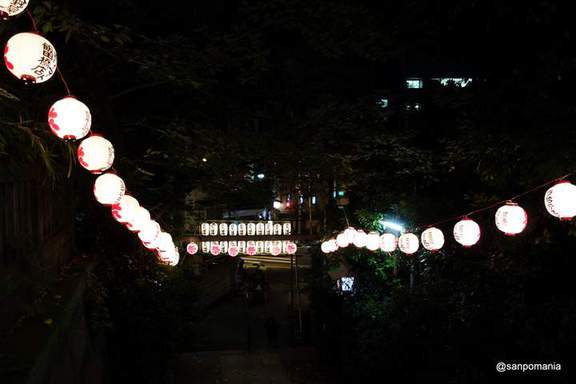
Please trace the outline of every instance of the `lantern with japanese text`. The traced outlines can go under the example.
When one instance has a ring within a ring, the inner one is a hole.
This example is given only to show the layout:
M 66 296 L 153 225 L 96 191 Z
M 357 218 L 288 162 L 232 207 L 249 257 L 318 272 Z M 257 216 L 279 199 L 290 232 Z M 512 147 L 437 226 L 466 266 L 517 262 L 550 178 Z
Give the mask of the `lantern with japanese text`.
M 114 148 L 111 142 L 100 136 L 93 135 L 83 140 L 77 149 L 78 160 L 82 167 L 94 174 L 99 174 L 109 169 L 112 165 L 114 161 Z
M 297 245 L 293 242 L 288 242 L 287 246 L 286 247 L 286 253 L 290 255 L 292 255 L 296 253 L 297 251 Z
M 576 215 L 576 186 L 567 181 L 561 181 L 549 189 L 547 191 L 545 195 L 545 205 L 547 210 L 551 215 L 561 219 L 562 220 L 569 220 Z
M 228 247 L 228 252 L 229 256 L 234 257 L 236 257 L 239 253 L 239 249 L 237 245 L 232 245 Z
M 371 232 L 366 235 L 366 248 L 369 250 L 374 251 L 378 249 L 380 244 L 380 236 L 378 232 L 374 231 Z
M 219 255 L 221 252 L 221 247 L 219 243 L 217 242 L 212 242 L 210 248 L 210 253 L 215 256 Z
M 398 246 L 400 250 L 404 253 L 409 255 L 414 253 L 418 251 L 420 242 L 418 238 L 415 234 L 409 233 L 405 233 L 407 234 L 402 234 L 398 240 Z
M 167 251 L 174 247 L 174 243 L 172 237 L 169 233 L 165 232 L 160 232 L 155 242 L 156 244 L 156 248 L 158 252 L 162 252 Z
M 155 240 L 161 232 L 160 225 L 156 221 L 150 220 L 142 226 L 138 234 L 139 239 L 145 244 L 149 244 Z
M 496 227 L 507 235 L 512 236 L 521 233 L 526 228 L 528 219 L 526 212 L 523 208 L 514 203 L 510 202 L 498 209 L 495 215 Z
M 470 247 L 476 244 L 479 240 L 481 235 L 481 231 L 479 225 L 474 221 L 465 217 L 464 219 L 458 222 L 454 227 L 454 237 L 456 241 L 465 247 Z
M 426 250 L 433 251 L 438 251 L 444 246 L 445 240 L 443 233 L 440 229 L 433 227 L 425 230 L 421 235 L 421 241 L 423 246 Z
M 246 254 L 250 255 L 251 256 L 255 255 L 257 252 L 257 250 L 255 242 L 251 241 L 248 241 L 246 247 Z
M 0 19 L 7 19 L 8 17 L 15 16 L 23 12 L 28 6 L 29 0 L 0 0 Z
M 113 205 L 119 203 L 125 192 L 125 185 L 123 179 L 112 173 L 105 173 L 96 178 L 94 185 L 94 195 L 99 203 L 106 205 Z
M 195 243 L 195 242 L 191 242 L 187 245 L 186 249 L 188 254 L 193 255 L 195 255 L 198 251 L 199 249 L 198 244 Z
M 46 39 L 37 33 L 27 32 L 23 32 L 15 35 L 10 38 L 6 44 L 4 51 L 4 58 L 5 64 L 9 71 L 16 77 L 28 83 L 41 83 L 46 81 L 52 77 L 56 70 L 57 66 L 57 55 L 54 46 Z
M 85 104 L 73 97 L 68 96 L 59 100 L 52 105 L 48 113 L 48 123 L 53 133 L 58 137 L 62 139 L 71 139 L 76 140 L 84 137 L 89 133 L 91 126 L 91 112 Z M 95 141 L 95 143 L 104 144 L 104 150 L 112 145 L 108 142 L 106 143 Z M 107 153 L 99 156 L 105 158 L 109 156 Z M 112 160 L 114 155 L 112 147 Z
M 130 222 L 136 213 L 137 210 L 140 206 L 137 200 L 133 197 L 129 195 L 125 194 L 120 200 L 117 204 L 112 205 L 111 209 L 112 215 L 118 222 L 125 224 Z
M 151 219 L 149 211 L 145 207 L 140 206 L 135 209 L 134 215 L 130 218 L 126 225 L 129 230 L 133 232 L 139 232 L 144 225 Z
M 394 252 L 397 248 L 398 241 L 396 236 L 393 234 L 389 233 L 385 233 L 380 236 L 380 249 L 385 252 Z
M 271 255 L 276 256 L 280 255 L 282 251 L 281 242 L 274 242 L 271 247 L 270 252 Z

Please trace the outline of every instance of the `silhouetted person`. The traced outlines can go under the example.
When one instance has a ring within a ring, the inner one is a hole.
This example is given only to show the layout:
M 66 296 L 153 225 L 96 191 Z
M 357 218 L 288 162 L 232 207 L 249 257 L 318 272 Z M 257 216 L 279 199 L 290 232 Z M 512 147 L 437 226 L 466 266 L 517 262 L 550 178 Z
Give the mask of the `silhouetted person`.
M 266 332 L 269 346 L 277 346 L 278 344 L 278 324 L 276 320 L 273 316 L 269 316 L 266 320 L 264 325 L 265 327 Z

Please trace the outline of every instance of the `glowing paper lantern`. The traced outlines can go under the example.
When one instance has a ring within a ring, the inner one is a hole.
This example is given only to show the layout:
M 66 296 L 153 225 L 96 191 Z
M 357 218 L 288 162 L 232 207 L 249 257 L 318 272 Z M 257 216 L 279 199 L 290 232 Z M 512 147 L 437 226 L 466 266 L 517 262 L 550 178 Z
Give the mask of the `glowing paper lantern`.
M 50 79 L 55 72 L 57 67 L 57 56 L 55 48 L 48 40 L 36 33 L 25 32 L 16 34 L 9 39 L 5 47 L 4 54 L 4 58 L 5 64 L 9 71 L 17 78 L 30 83 L 41 83 Z
M 435 251 L 439 250 L 444 246 L 445 240 L 443 233 L 440 229 L 432 227 L 425 230 L 421 235 L 421 240 L 423 247 L 427 250 L 431 251 Z
M 111 205 L 118 204 L 125 193 L 125 185 L 123 180 L 115 174 L 110 173 L 106 173 L 97 177 L 94 186 L 94 194 L 98 202 L 105 205 Z
M 150 221 L 150 214 L 148 210 L 141 206 L 136 209 L 134 214 L 132 218 L 126 224 L 128 229 L 133 232 L 139 232 L 146 223 Z
M 109 169 L 112 165 L 114 161 L 114 148 L 111 142 L 102 137 L 94 135 L 83 140 L 79 146 L 77 152 L 79 163 L 87 170 L 94 174 L 99 174 Z
M 138 236 L 143 243 L 148 244 L 154 241 L 158 236 L 161 232 L 160 225 L 155 221 L 151 220 L 144 224 L 139 231 Z
M 339 234 L 338 234 L 336 238 L 337 245 L 341 248 L 344 248 L 348 246 L 349 244 L 348 238 L 346 234 L 343 232 Z
M 526 212 L 523 208 L 514 203 L 509 203 L 499 208 L 496 213 L 495 216 L 496 225 L 499 230 L 510 236 L 521 233 L 526 227 L 528 219 Z
M 398 240 L 398 246 L 401 251 L 406 254 L 413 254 L 418 251 L 419 247 L 419 240 L 417 236 L 411 233 L 407 233 L 400 236 Z
M 219 243 L 217 242 L 212 242 L 210 249 L 210 253 L 215 256 L 220 254 L 221 250 L 221 247 Z
M 274 244 L 273 244 L 270 250 L 270 254 L 274 256 L 276 256 L 280 255 L 282 251 L 281 246 L 282 245 Z
M 233 245 L 228 248 L 228 252 L 229 256 L 234 257 L 235 257 L 239 254 L 239 250 L 238 246 L 234 245 Z
M 465 247 L 470 247 L 476 244 L 479 240 L 481 235 L 481 231 L 479 225 L 471 219 L 465 218 L 457 223 L 454 227 L 454 236 L 456 241 Z
M 175 266 L 178 264 L 179 260 L 179 253 L 177 248 L 173 246 L 166 250 L 160 251 L 157 253 L 160 263 L 171 266 Z
M 191 242 L 187 245 L 186 249 L 188 254 L 193 255 L 194 255 L 198 252 L 199 248 L 197 244 L 195 242 Z
M 545 205 L 547 210 L 551 215 L 559 218 L 562 220 L 569 220 L 576 215 L 576 186 L 567 181 L 563 181 L 549 188 L 545 195 Z
M 247 243 L 246 250 L 246 254 L 250 255 L 251 256 L 255 255 L 257 252 L 256 244 L 252 241 L 250 241 Z
M 397 248 L 398 241 L 396 236 L 394 234 L 388 233 L 384 233 L 380 238 L 380 249 L 385 252 L 394 252 Z
M 352 227 L 349 227 L 343 232 L 347 240 L 348 244 L 352 244 L 354 241 L 355 236 L 357 231 Z
M 164 252 L 170 251 L 174 246 L 173 240 L 170 234 L 166 232 L 161 232 L 158 236 L 155 242 L 156 244 L 156 248 L 159 253 Z
M 357 230 L 355 234 L 354 235 L 353 243 L 356 247 L 361 248 L 366 246 L 366 244 L 367 236 L 365 232 L 361 230 Z
M 17 15 L 23 12 L 28 6 L 29 0 L 0 0 L 0 17 L 5 18 Z
M 117 204 L 112 205 L 111 209 L 113 217 L 119 222 L 125 224 L 130 222 L 136 213 L 137 210 L 140 206 L 137 200 L 133 197 L 125 194 L 120 200 Z
M 372 231 L 366 236 L 366 248 L 372 251 L 374 251 L 378 249 L 380 244 L 380 236 L 378 232 Z
M 329 247 L 330 245 L 331 252 L 334 252 L 338 250 L 338 248 L 339 248 L 335 239 L 331 239 L 328 241 Z
M 53 133 L 61 139 L 80 139 L 84 137 L 89 133 L 91 126 L 91 112 L 85 104 L 73 97 L 69 96 L 54 103 L 51 107 L 48 114 L 48 123 Z M 111 147 L 110 143 L 106 141 L 109 147 Z M 112 160 L 114 155 L 112 147 Z
M 332 249 L 328 241 L 325 241 L 321 243 L 321 251 L 326 254 L 332 252 Z
M 286 253 L 291 255 L 296 253 L 297 251 L 297 246 L 296 244 L 292 242 L 288 242 L 287 246 L 286 247 Z
M 201 226 L 201 232 L 202 236 L 209 236 L 210 230 L 210 225 L 207 223 L 202 223 Z

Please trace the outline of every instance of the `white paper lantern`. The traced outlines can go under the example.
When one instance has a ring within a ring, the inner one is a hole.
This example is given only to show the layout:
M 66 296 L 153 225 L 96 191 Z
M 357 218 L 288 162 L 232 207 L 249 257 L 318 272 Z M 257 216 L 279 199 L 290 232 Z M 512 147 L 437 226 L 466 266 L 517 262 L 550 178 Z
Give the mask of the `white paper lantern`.
M 130 222 L 134 216 L 137 210 L 140 206 L 137 200 L 133 197 L 125 194 L 120 200 L 117 204 L 112 205 L 111 209 L 112 215 L 117 221 L 121 223 L 126 224 Z
M 83 140 L 77 150 L 78 160 L 82 167 L 94 174 L 99 174 L 109 169 L 112 165 L 114 161 L 114 148 L 111 142 L 100 136 L 93 135 Z
M 333 252 L 332 251 L 331 247 L 328 241 L 325 241 L 321 243 L 321 251 L 326 254 L 329 253 Z
M 354 241 L 355 236 L 357 231 L 353 227 L 349 227 L 343 232 L 347 240 L 348 244 L 352 244 Z
M 293 242 L 288 242 L 287 246 L 286 247 L 286 253 L 291 255 L 296 253 L 297 251 L 297 245 Z
M 418 251 L 419 247 L 419 241 L 418 237 L 414 234 L 410 233 L 407 233 L 400 236 L 398 240 L 398 246 L 401 251 L 406 254 L 413 254 Z
M 0 14 L 3 13 L 7 17 L 14 16 L 19 14 L 23 12 L 28 6 L 29 0 L 0 0 Z
M 187 245 L 186 249 L 188 254 L 193 255 L 195 255 L 198 251 L 199 249 L 198 244 L 195 243 L 195 242 L 191 242 Z
M 19 33 L 11 37 L 6 44 L 4 52 L 4 58 L 5 64 L 9 71 L 16 77 L 26 82 L 35 83 L 41 83 L 46 81 L 52 77 L 56 70 L 57 66 L 57 56 L 55 48 L 48 40 L 36 33 L 26 32 Z
M 161 253 L 162 252 L 170 251 L 174 246 L 173 240 L 171 235 L 169 233 L 165 232 L 161 232 L 158 236 L 155 242 L 157 251 Z
M 89 133 L 91 126 L 91 114 L 89 109 L 85 104 L 73 97 L 69 96 L 55 102 L 51 107 L 48 114 L 48 123 L 53 133 L 61 139 L 80 139 L 84 137 Z M 112 160 L 113 158 L 113 148 L 112 150 Z
M 115 174 L 110 173 L 106 173 L 96 178 L 94 186 L 94 194 L 98 202 L 105 205 L 111 205 L 119 203 L 125 192 L 125 185 L 123 180 Z
M 384 234 L 380 236 L 380 243 L 379 245 L 381 250 L 385 252 L 394 252 L 397 248 L 398 241 L 397 237 L 393 234 L 389 233 L 384 233 Z
M 356 247 L 361 248 L 366 246 L 367 234 L 363 231 L 358 229 L 354 235 L 353 243 Z
M 366 235 L 366 247 L 368 250 L 375 251 L 379 249 L 380 243 L 380 236 L 378 232 L 374 231 L 371 232 Z
M 514 203 L 508 203 L 498 209 L 495 215 L 496 227 L 507 235 L 512 236 L 520 233 L 527 227 L 528 218 L 525 210 L 521 207 Z
M 146 223 L 150 221 L 150 214 L 148 210 L 140 205 L 135 211 L 133 216 L 129 220 L 126 225 L 129 230 L 133 232 L 139 232 Z
M 431 251 L 435 251 L 439 250 L 444 246 L 445 240 L 443 233 L 440 229 L 432 227 L 425 230 L 421 235 L 421 240 L 423 247 L 427 250 Z
M 547 210 L 551 215 L 559 218 L 562 220 L 569 220 L 576 215 L 576 186 L 567 181 L 562 181 L 550 188 L 545 195 L 545 205 Z
M 270 250 L 270 254 L 274 256 L 276 256 L 280 255 L 282 251 L 281 246 L 282 245 L 274 244 L 273 244 Z
M 221 247 L 219 243 L 217 242 L 212 242 L 210 249 L 210 253 L 215 256 L 219 255 L 221 252 Z
M 349 243 L 347 235 L 343 232 L 339 234 L 338 234 L 336 238 L 337 245 L 341 248 L 345 248 L 345 247 L 349 246 Z
M 456 241 L 465 247 L 470 247 L 476 244 L 479 240 L 481 235 L 481 231 L 479 225 L 474 221 L 470 219 L 466 218 L 457 223 L 454 227 L 454 237 Z
M 179 253 L 177 248 L 173 246 L 169 248 L 169 249 L 157 252 L 158 258 L 160 262 L 160 263 L 171 266 L 175 266 L 178 264 L 179 260 Z
M 239 250 L 238 246 L 234 245 L 233 245 L 228 248 L 228 252 L 229 256 L 234 257 L 235 257 L 239 254 Z
M 139 239 L 144 243 L 148 244 L 154 241 L 158 236 L 161 232 L 160 225 L 155 221 L 151 220 L 143 225 L 140 230 L 138 234 Z

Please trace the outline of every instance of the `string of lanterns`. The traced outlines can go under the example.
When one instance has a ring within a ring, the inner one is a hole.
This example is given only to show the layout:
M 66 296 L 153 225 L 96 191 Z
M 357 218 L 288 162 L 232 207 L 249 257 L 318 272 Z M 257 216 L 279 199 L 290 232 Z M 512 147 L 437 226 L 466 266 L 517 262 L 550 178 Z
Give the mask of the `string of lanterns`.
M 170 234 L 163 231 L 158 223 L 152 219 L 148 210 L 140 205 L 136 199 L 127 193 L 126 185 L 113 169 L 114 157 L 114 148 L 111 142 L 99 135 L 91 133 L 92 117 L 88 106 L 71 95 L 66 82 L 57 65 L 57 52 L 53 44 L 40 34 L 36 27 L 36 23 L 29 9 L 27 12 L 33 25 L 33 31 L 19 33 L 8 39 L 4 51 L 5 66 L 11 74 L 26 84 L 36 84 L 45 82 L 58 72 L 67 92 L 67 96 L 55 102 L 50 108 L 48 114 L 48 124 L 54 135 L 63 140 L 82 140 L 77 149 L 77 157 L 81 166 L 93 174 L 98 175 L 94 183 L 94 197 L 101 204 L 110 208 L 113 218 L 138 235 L 144 247 L 155 252 L 159 263 L 173 266 L 179 263 L 179 252 Z M 0 0 L 0 19 L 6 19 L 23 13 L 27 8 L 29 0 Z
M 240 242 L 233 241 L 228 242 L 211 242 L 207 251 L 214 256 L 217 256 L 226 253 L 233 258 L 241 254 L 245 254 L 251 256 L 258 254 L 258 243 L 265 243 L 261 241 L 258 242 L 254 241 L 238 241 Z M 291 241 L 286 241 L 284 245 L 282 241 L 271 242 L 270 248 L 268 253 L 273 256 L 277 256 L 282 253 L 284 248 L 285 253 L 291 255 L 297 253 L 297 245 Z M 188 254 L 193 255 L 199 252 L 200 249 L 197 243 L 191 241 L 186 248 Z
M 472 247 L 478 243 L 481 237 L 481 229 L 478 223 L 469 218 L 471 214 L 498 207 L 494 217 L 497 229 L 507 236 L 514 236 L 523 232 L 528 222 L 528 216 L 526 211 L 513 200 L 555 183 L 546 192 L 544 198 L 544 205 L 549 214 L 563 221 L 571 220 L 576 214 L 576 186 L 565 179 L 569 174 L 559 179 L 555 179 L 519 195 L 507 201 L 497 203 L 475 211 L 467 215 L 456 217 L 460 219 L 453 227 L 453 236 L 456 242 L 466 248 Z M 362 230 L 349 227 L 331 239 L 326 240 L 321 243 L 321 252 L 326 253 L 336 252 L 339 248 L 345 248 L 352 244 L 358 248 L 365 248 L 372 251 L 380 250 L 389 253 L 398 250 L 408 255 L 416 253 L 422 244 L 423 249 L 433 252 L 438 251 L 445 246 L 445 237 L 443 232 L 434 226 L 454 219 L 448 219 L 426 227 L 419 237 L 414 233 L 401 233 L 399 237 L 391 233 L 380 234 L 379 232 L 373 231 L 367 234 Z

